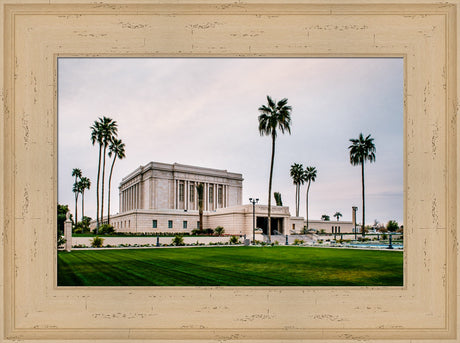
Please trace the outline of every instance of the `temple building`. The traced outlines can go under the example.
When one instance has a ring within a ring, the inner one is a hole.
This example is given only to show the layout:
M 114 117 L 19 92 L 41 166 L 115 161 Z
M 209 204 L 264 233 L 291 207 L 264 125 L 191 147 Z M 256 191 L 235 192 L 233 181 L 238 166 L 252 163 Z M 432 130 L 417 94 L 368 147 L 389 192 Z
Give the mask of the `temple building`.
M 199 167 L 175 163 L 171 164 L 151 162 L 146 165 L 139 167 L 121 180 L 119 187 L 119 213 L 110 216 L 110 222 L 118 232 L 144 232 L 148 233 L 161 232 L 187 233 L 199 227 L 199 219 L 198 196 L 196 186 L 200 183 L 204 184 L 203 201 L 203 227 L 214 229 L 218 226 L 222 226 L 226 234 L 245 235 L 252 235 L 254 223 L 256 227 L 267 233 L 268 219 L 268 206 L 260 204 L 254 206 L 250 204 L 243 204 L 243 174 L 216 169 Z M 272 206 L 271 213 L 272 234 L 290 234 L 301 231 L 305 224 L 304 217 L 291 217 L 288 206 Z M 319 229 L 325 228 L 327 232 L 352 232 L 353 222 L 328 223 L 319 221 L 310 221 L 310 227 L 318 226 Z
M 120 213 L 126 212 L 138 209 L 198 211 L 198 197 L 195 186 L 199 183 L 204 183 L 204 211 L 210 211 L 242 204 L 242 175 L 221 170 L 184 165 L 175 163 L 170 164 L 151 162 L 145 166 L 140 167 L 122 179 L 119 187 Z

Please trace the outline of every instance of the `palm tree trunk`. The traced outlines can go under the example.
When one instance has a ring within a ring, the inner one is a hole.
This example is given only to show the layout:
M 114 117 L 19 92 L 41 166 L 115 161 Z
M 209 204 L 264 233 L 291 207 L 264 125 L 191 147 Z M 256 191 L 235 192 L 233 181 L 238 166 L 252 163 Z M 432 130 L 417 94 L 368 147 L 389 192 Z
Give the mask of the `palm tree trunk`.
M 298 188 L 299 186 L 298 195 L 298 216 L 300 216 L 300 211 L 301 195 L 301 185 L 299 182 Z
M 311 182 L 310 180 L 308 183 L 306 195 L 306 217 L 307 231 L 309 227 L 309 223 L 308 206 L 308 198 L 309 190 Z
M 101 187 L 101 222 L 104 223 L 103 219 L 104 209 L 103 211 L 104 205 L 104 186 L 105 180 L 104 182 L 105 176 L 105 167 L 106 155 L 106 151 L 107 145 L 104 145 L 103 158 L 102 178 Z
M 77 204 L 78 200 L 78 191 L 75 196 L 75 228 L 78 222 L 78 208 Z
M 82 220 L 83 222 L 84 212 L 84 189 L 83 187 L 82 194 Z
M 296 182 L 296 216 L 297 218 L 299 213 L 298 208 L 298 185 Z
M 365 234 L 365 191 L 364 172 L 364 161 L 361 161 L 362 169 L 362 204 L 363 209 L 362 214 L 362 235 L 364 238 Z
M 97 203 L 96 222 L 96 234 L 98 234 L 98 229 L 100 224 L 99 220 L 100 196 L 99 192 L 100 178 L 101 161 L 102 143 L 100 143 L 99 150 L 98 170 L 97 179 Z
M 273 168 L 274 164 L 275 146 L 275 142 L 276 138 L 272 133 L 272 146 L 271 163 L 270 170 L 269 183 L 268 204 L 268 225 L 269 243 L 271 243 L 271 192 L 272 186 Z
M 109 176 L 108 189 L 108 201 L 107 222 L 110 226 L 110 200 L 111 182 L 112 175 L 114 164 L 117 156 L 115 153 L 114 158 L 111 167 Z

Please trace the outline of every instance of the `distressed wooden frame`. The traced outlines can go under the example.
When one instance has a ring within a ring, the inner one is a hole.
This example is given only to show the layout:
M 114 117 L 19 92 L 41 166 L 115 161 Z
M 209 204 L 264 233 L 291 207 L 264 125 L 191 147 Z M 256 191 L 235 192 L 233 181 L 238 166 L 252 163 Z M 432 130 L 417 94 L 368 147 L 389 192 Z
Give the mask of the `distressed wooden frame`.
M 458 284 L 460 280 L 457 269 L 458 255 L 457 152 L 458 134 L 457 127 L 459 75 L 457 69 L 459 4 L 454 0 L 437 3 L 423 0 L 398 1 L 381 4 L 376 1 L 340 0 L 331 2 L 295 0 L 289 3 L 270 0 L 216 3 L 206 0 L 198 4 L 186 0 L 170 1 L 105 1 L 100 3 L 55 1 L 42 3 L 38 0 L 4 0 L 0 5 L 2 20 L 2 102 L 0 162 L 3 172 L 0 182 L 0 223 L 2 250 L 0 265 L 1 304 L 0 309 L 0 339 L 6 343 L 24 339 L 30 342 L 76 340 L 83 342 L 107 339 L 113 341 L 159 340 L 242 341 L 285 340 L 319 342 L 338 340 L 459 342 Z M 106 287 L 56 287 L 56 247 L 55 238 L 57 191 L 56 61 L 59 56 L 325 56 L 397 56 L 405 59 L 404 121 L 405 125 L 404 213 L 405 219 L 405 274 L 403 287 Z

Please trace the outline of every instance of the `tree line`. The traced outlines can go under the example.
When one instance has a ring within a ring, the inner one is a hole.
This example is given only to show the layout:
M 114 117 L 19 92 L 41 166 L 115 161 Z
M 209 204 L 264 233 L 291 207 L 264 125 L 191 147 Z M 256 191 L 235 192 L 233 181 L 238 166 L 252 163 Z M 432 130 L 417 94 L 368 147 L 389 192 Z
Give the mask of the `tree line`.
M 93 146 L 98 146 L 99 150 L 98 159 L 98 166 L 96 192 L 97 197 L 96 220 L 96 234 L 101 224 L 104 223 L 105 186 L 106 182 L 105 178 L 106 172 L 106 161 L 111 158 L 111 164 L 108 178 L 107 211 L 106 223 L 110 226 L 110 213 L 111 183 L 114 166 L 117 159 L 122 159 L 126 157 L 125 146 L 124 142 L 118 138 L 118 125 L 116 121 L 111 118 L 104 116 L 97 119 L 90 128 L 90 141 Z M 75 167 L 72 171 L 72 175 L 75 179 L 72 190 L 75 194 L 75 226 L 78 222 L 78 198 L 81 193 L 82 196 L 82 220 L 84 216 L 84 191 L 91 188 L 91 182 L 89 178 L 82 176 L 82 170 Z

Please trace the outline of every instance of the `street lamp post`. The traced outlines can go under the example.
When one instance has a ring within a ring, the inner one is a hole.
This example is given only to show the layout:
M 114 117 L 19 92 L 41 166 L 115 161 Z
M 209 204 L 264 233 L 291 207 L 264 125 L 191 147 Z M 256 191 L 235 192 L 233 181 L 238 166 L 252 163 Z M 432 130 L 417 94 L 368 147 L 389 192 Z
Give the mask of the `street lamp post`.
M 253 207 L 253 246 L 255 243 L 255 204 L 258 203 L 259 199 L 257 198 L 249 198 L 249 201 L 252 203 Z
M 358 207 L 354 206 L 352 207 L 353 213 L 353 218 L 354 226 L 355 240 L 357 239 L 356 224 L 356 213 L 358 209 Z

